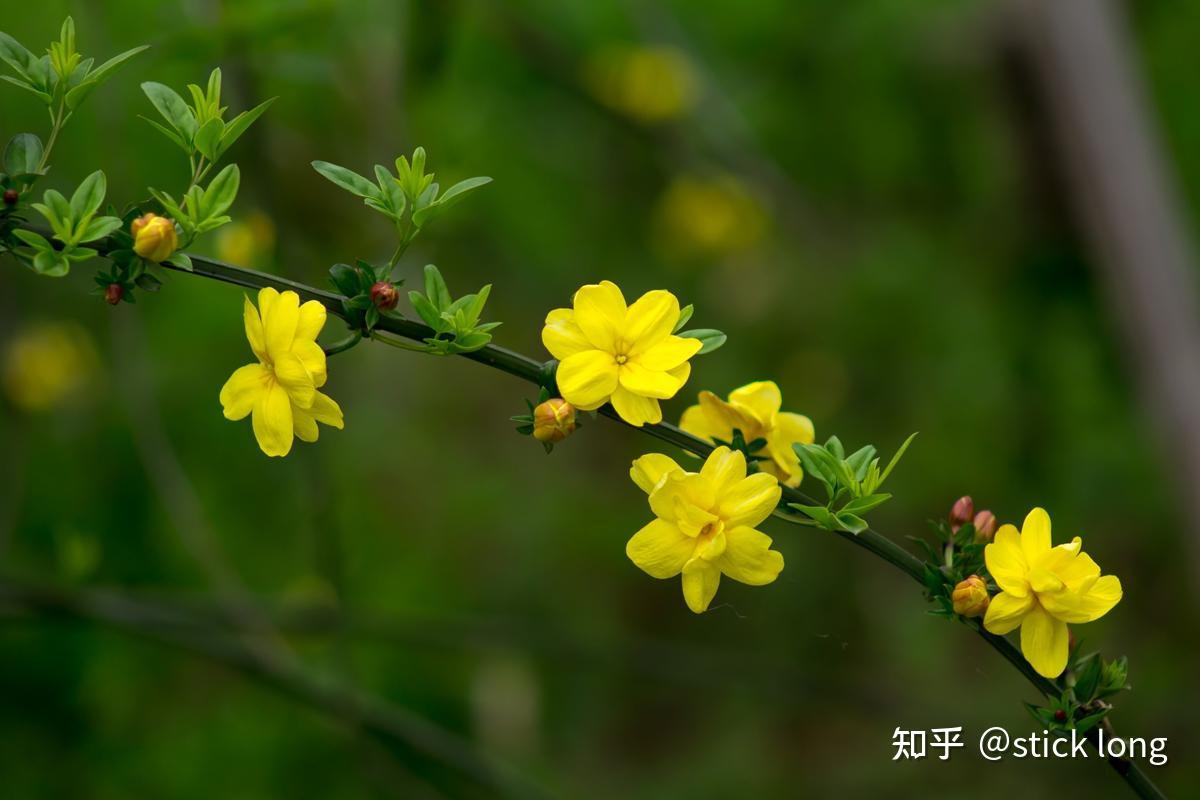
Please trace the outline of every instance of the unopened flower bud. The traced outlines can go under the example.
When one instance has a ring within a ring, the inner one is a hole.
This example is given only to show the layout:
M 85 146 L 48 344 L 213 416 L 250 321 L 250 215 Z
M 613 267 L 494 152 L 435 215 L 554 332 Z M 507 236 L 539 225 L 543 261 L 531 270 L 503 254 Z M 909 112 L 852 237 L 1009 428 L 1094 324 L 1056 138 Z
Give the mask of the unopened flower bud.
M 989 510 L 981 510 L 975 516 L 973 522 L 975 529 L 974 542 L 978 544 L 989 543 L 993 540 L 997 527 L 997 521 L 995 515 Z
M 990 600 L 985 582 L 977 575 L 972 575 L 957 584 L 952 592 L 951 597 L 955 613 L 965 617 L 977 617 L 983 615 L 989 604 Z
M 16 190 L 11 188 L 4 191 L 3 196 L 3 201 L 5 205 L 10 206 L 16 205 L 19 200 L 20 195 Z
M 123 298 L 124 294 L 124 287 L 119 283 L 111 283 L 105 288 L 104 297 L 106 302 L 114 306 L 119 304 Z
M 533 411 L 534 425 L 533 436 L 538 440 L 543 442 L 556 443 L 561 441 L 576 429 L 576 413 L 574 407 L 561 398 L 552 398 L 538 405 Z
M 174 220 L 151 213 L 146 213 L 132 222 L 130 230 L 134 240 L 133 250 L 140 256 L 150 261 L 161 262 L 170 257 L 179 246 Z
M 957 532 L 961 526 L 971 521 L 974 515 L 974 505 L 971 496 L 962 496 L 954 504 L 949 515 L 949 520 L 952 531 Z
M 395 286 L 391 283 L 387 281 L 380 281 L 373 284 L 370 290 L 370 298 L 373 304 L 379 309 L 383 311 L 392 310 L 397 306 L 399 299 L 399 294 Z
M 1067 715 L 1065 710 L 1061 709 L 1057 709 L 1054 713 L 1054 718 L 1056 722 L 1063 723 L 1067 721 Z

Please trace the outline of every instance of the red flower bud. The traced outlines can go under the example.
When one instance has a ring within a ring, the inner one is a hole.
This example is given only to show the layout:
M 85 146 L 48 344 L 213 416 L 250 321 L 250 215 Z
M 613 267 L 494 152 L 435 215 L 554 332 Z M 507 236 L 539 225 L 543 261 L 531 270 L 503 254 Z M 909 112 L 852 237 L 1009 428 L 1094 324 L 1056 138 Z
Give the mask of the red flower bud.
M 3 196 L 3 201 L 5 205 L 11 206 L 18 203 L 20 195 L 16 190 L 11 188 L 4 191 Z
M 971 496 L 962 496 L 954 504 L 948 517 L 952 531 L 957 532 L 961 526 L 971 521 L 974 516 L 974 505 Z
M 1066 712 L 1062 709 L 1057 709 L 1054 714 L 1054 718 L 1056 721 L 1061 723 L 1066 721 L 1067 717 Z
M 995 515 L 989 510 L 981 510 L 975 516 L 973 522 L 975 528 L 974 543 L 990 543 L 994 538 L 997 527 L 997 521 Z
M 104 295 L 105 301 L 111 305 L 118 305 L 121 301 L 124 295 L 124 289 L 122 285 L 118 283 L 110 283 L 105 289 Z
M 380 281 L 373 284 L 370 290 L 370 298 L 374 305 L 379 309 L 384 311 L 393 309 L 397 306 L 399 299 L 399 294 L 395 287 L 392 283 L 385 281 Z

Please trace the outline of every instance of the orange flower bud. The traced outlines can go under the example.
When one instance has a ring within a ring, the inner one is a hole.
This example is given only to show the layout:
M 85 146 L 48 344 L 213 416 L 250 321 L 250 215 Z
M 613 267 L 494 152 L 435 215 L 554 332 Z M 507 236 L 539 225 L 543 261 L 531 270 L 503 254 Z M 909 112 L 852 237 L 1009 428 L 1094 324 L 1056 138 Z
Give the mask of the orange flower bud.
M 985 582 L 977 575 L 972 575 L 957 584 L 952 592 L 951 597 L 955 613 L 965 617 L 977 617 L 983 615 L 989 604 L 990 600 Z
M 170 257 L 178 248 L 178 241 L 174 220 L 151 213 L 146 213 L 132 222 L 130 232 L 134 239 L 134 251 L 140 256 L 150 261 L 161 262 Z
M 114 306 L 120 303 L 124 295 L 124 289 L 122 285 L 118 283 L 110 283 L 105 289 L 104 296 L 107 303 Z
M 538 441 L 556 443 L 561 441 L 576 429 L 576 413 L 574 407 L 561 398 L 552 398 L 540 404 L 533 411 L 534 426 L 533 435 Z
M 954 504 L 948 517 L 952 531 L 957 532 L 961 526 L 971 521 L 974 515 L 974 507 L 972 498 L 969 496 L 962 496 Z
M 975 529 L 974 542 L 978 544 L 983 543 L 989 543 L 993 540 L 997 527 L 997 521 L 995 515 L 989 510 L 981 510 L 975 516 L 973 522 Z

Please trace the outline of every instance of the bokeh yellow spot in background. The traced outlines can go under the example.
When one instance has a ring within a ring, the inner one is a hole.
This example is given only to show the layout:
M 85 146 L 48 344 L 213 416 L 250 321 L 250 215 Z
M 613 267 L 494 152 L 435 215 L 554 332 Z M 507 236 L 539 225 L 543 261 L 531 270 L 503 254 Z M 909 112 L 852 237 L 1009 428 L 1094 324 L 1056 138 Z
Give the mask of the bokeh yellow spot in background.
M 54 408 L 75 393 L 89 381 L 96 369 L 97 359 L 95 349 L 87 332 L 78 326 L 64 323 L 41 323 L 18 333 L 5 348 L 3 378 L 5 392 L 15 407 L 27 412 L 42 412 Z
M 246 266 L 262 266 L 273 259 L 276 237 L 276 229 L 270 217 L 260 210 L 255 210 L 219 229 L 216 234 L 216 250 L 218 259 L 232 264 Z
M 642 123 L 659 123 L 676 119 L 688 113 L 694 106 L 697 95 L 697 82 L 693 66 L 684 53 L 670 46 L 614 46 L 599 51 L 588 58 L 584 66 L 584 81 L 597 100 L 616 111 Z
M 680 175 L 673 179 L 660 198 L 656 212 L 656 239 L 668 255 L 691 257 L 719 257 L 748 249 L 761 240 L 767 228 L 768 216 L 766 209 L 747 184 L 732 175 L 705 177 L 694 175 Z

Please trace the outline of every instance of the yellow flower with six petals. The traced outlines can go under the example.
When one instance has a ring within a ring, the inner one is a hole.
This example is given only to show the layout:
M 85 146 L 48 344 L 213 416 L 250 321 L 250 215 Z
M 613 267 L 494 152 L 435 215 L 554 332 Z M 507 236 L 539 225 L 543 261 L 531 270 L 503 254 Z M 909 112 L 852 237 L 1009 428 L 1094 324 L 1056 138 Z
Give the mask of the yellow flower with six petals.
M 773 381 L 759 381 L 741 387 L 730 393 L 727 402 L 707 390 L 699 394 L 699 404 L 686 408 L 679 425 L 686 432 L 712 442 L 716 440 L 731 442 L 734 429 L 739 429 L 746 443 L 759 439 L 766 439 L 766 446 L 757 452 L 769 457 L 759 462 L 759 468 L 790 487 L 799 486 L 803 476 L 798 457 L 792 446 L 797 443 L 812 444 L 815 436 L 813 424 L 807 416 L 781 411 L 782 399 L 778 386 Z
M 1081 548 L 1081 538 L 1077 536 L 1070 543 L 1051 547 L 1051 520 L 1045 510 L 1035 507 L 1026 517 L 1020 535 L 1012 524 L 1002 526 L 984 552 L 987 568 L 1002 592 L 991 599 L 983 625 L 992 634 L 1003 635 L 1021 626 L 1021 651 L 1037 672 L 1047 678 L 1056 678 L 1066 668 L 1069 652 L 1068 623 L 1090 622 L 1106 614 L 1123 596 L 1119 579 L 1111 575 L 1101 577 L 1100 568 Z
M 315 300 L 300 305 L 298 293 L 265 288 L 260 291 L 258 309 L 245 297 L 244 322 L 247 339 L 259 362 L 241 367 L 233 373 L 219 393 L 226 419 L 237 421 L 252 414 L 252 425 L 259 447 L 267 456 L 286 456 L 290 451 L 295 436 L 309 443 L 318 439 L 318 422 L 342 429 L 343 413 L 336 402 L 318 390 L 327 381 L 326 356 L 316 339 L 326 321 L 326 308 Z
M 634 564 L 653 577 L 666 580 L 681 574 L 685 602 L 694 613 L 705 612 L 716 593 L 722 574 L 745 584 L 758 586 L 772 583 L 784 567 L 783 556 L 770 548 L 773 540 L 754 528 L 768 517 L 779 503 L 781 489 L 774 477 L 760 473 L 747 476 L 745 456 L 740 452 L 721 446 L 711 453 L 698 474 L 685 472 L 673 459 L 661 454 L 648 454 L 634 461 L 630 478 L 649 495 L 649 504 L 656 517 L 629 540 L 625 551 Z
M 580 410 L 593 410 L 610 401 L 621 418 L 635 427 L 662 421 L 659 400 L 671 398 L 684 386 L 691 372 L 688 360 L 701 349 L 701 341 L 672 334 L 681 314 L 677 297 L 664 290 L 649 291 L 628 307 L 620 289 L 609 280 L 597 284 L 582 286 L 574 295 L 572 309 L 555 309 L 548 314 L 542 334 L 543 344 L 560 363 L 557 370 L 558 391 L 565 400 Z

